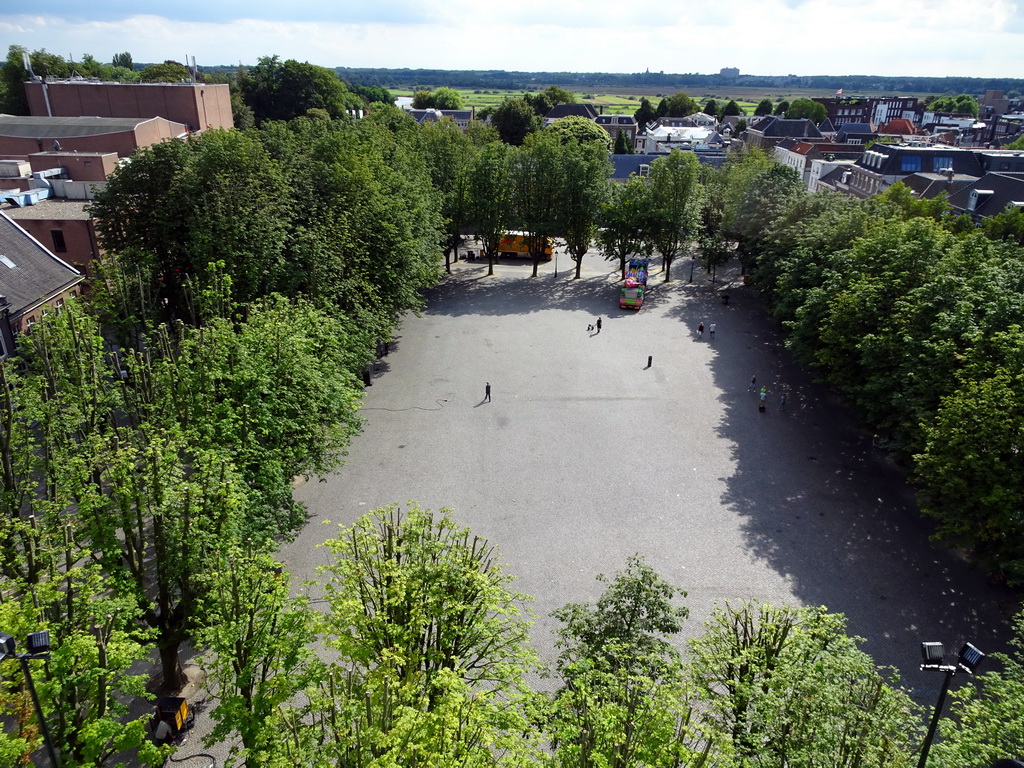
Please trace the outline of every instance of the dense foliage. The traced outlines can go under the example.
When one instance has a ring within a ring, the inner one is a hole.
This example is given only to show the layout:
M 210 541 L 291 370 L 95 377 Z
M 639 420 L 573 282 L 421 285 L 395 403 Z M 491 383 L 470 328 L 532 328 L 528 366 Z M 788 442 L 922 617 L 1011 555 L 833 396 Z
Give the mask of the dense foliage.
M 752 152 L 730 163 L 722 190 L 725 212 L 719 230 L 738 242 L 739 253 L 774 314 L 788 331 L 787 345 L 825 381 L 842 394 L 892 451 L 911 462 L 923 512 L 935 518 L 940 539 L 969 550 L 977 562 L 1009 581 L 1024 582 L 1024 520 L 1020 516 L 1020 417 L 1014 405 L 1024 394 L 1020 379 L 1024 301 L 1024 258 L 1013 210 L 987 222 L 982 229 L 965 228 L 942 198 L 920 201 L 901 183 L 866 201 L 835 194 L 805 194 L 787 170 Z

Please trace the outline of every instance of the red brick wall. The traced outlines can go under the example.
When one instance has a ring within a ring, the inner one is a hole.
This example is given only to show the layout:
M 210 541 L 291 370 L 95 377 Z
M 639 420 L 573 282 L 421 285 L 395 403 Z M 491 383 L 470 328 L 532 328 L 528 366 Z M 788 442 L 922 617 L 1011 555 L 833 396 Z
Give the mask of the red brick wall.
M 233 127 L 229 87 L 225 84 L 139 84 L 58 82 L 46 84 L 31 82 L 25 84 L 31 116 L 160 117 L 187 125 L 192 130 Z M 49 97 L 49 113 L 43 85 Z
M 62 220 L 30 219 L 18 218 L 17 223 L 57 257 L 73 266 L 84 274 L 91 275 L 93 271 L 90 265 L 100 256 L 92 222 L 88 220 Z M 52 233 L 55 229 L 62 233 L 66 248 L 66 252 L 57 252 Z

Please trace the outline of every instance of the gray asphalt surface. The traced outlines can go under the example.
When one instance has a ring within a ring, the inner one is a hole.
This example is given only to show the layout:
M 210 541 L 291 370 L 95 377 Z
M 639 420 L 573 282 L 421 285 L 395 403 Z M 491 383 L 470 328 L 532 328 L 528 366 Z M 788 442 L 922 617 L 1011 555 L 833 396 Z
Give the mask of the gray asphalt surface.
M 543 659 L 554 661 L 552 611 L 570 601 L 595 600 L 602 588 L 595 575 L 615 573 L 633 553 L 643 554 L 662 576 L 688 592 L 685 636 L 696 634 L 717 602 L 751 597 L 778 604 L 826 606 L 849 617 L 849 632 L 867 638 L 865 648 L 881 665 L 894 665 L 929 706 L 942 676 L 918 671 L 920 641 L 939 640 L 953 653 L 967 640 L 987 651 L 1004 649 L 1015 597 L 966 565 L 956 553 L 934 549 L 928 542 L 931 525 L 919 518 L 902 471 L 888 460 L 848 410 L 793 363 L 772 320 L 732 266 L 713 284 L 699 269 L 690 285 L 688 259 L 675 262 L 671 284 L 653 269 L 649 296 L 640 312 L 619 310 L 617 273 L 608 262 L 588 254 L 582 280 L 573 281 L 568 257 L 560 256 L 558 278 L 549 263 L 535 279 L 527 262 L 503 264 L 488 278 L 485 264 L 459 261 L 440 286 L 429 292 L 426 311 L 406 318 L 365 397 L 365 431 L 353 441 L 345 466 L 331 476 L 299 485 L 295 496 L 308 507 L 311 522 L 281 554 L 296 583 L 313 578 L 328 554 L 318 544 L 375 507 L 414 500 L 425 508 L 450 507 L 457 521 L 498 545 L 518 590 L 534 597 L 534 642 Z M 748 386 L 752 375 L 769 390 L 765 414 Z M 717 322 L 717 339 L 695 338 L 699 322 Z M 599 335 L 586 329 L 600 315 L 604 321 Z M 482 402 L 487 381 L 492 384 L 492 402 Z M 777 405 L 782 392 L 789 394 L 785 410 Z
M 407 318 L 365 398 L 366 425 L 338 474 L 298 487 L 296 495 L 310 509 L 311 523 L 282 554 L 297 579 L 312 577 L 327 553 L 315 546 L 338 530 L 321 521 L 348 524 L 375 507 L 413 499 L 426 508 L 452 507 L 455 519 L 498 545 L 521 590 L 535 598 L 535 645 L 551 659 L 553 610 L 570 601 L 594 599 L 602 589 L 594 576 L 623 569 L 627 556 L 639 552 L 667 579 L 686 590 L 691 615 L 686 632 L 695 634 L 717 601 L 747 597 L 795 605 L 822 605 L 848 615 L 851 633 L 862 635 L 877 662 L 902 668 L 910 685 L 918 675 L 919 641 L 938 639 L 954 650 L 968 639 L 985 650 L 1002 647 L 1013 597 L 950 553 L 929 546 L 930 525 L 920 519 L 905 479 L 835 398 L 791 361 L 773 322 L 732 265 L 713 284 L 699 268 L 691 285 L 688 260 L 677 260 L 670 284 L 653 268 L 649 296 L 640 312 L 618 309 L 617 271 L 595 254 L 585 257 L 583 280 L 571 280 L 570 260 L 562 254 L 556 279 L 549 263 L 535 279 L 527 262 L 503 264 L 488 278 L 485 264 L 462 261 L 429 297 L 425 313 Z M 765 414 L 747 388 L 752 375 L 770 391 Z M 695 337 L 699 322 L 717 322 L 716 340 Z M 600 315 L 604 321 L 600 335 L 585 330 Z M 482 402 L 487 381 L 492 385 L 492 402 Z M 780 393 L 789 393 L 785 410 L 778 407 Z

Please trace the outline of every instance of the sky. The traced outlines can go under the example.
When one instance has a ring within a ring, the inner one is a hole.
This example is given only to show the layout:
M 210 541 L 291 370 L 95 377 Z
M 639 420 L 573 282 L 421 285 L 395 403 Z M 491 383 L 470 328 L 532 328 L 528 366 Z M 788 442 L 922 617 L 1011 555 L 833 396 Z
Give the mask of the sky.
M 183 61 L 193 55 L 199 65 L 254 64 L 260 56 L 274 55 L 324 66 L 515 70 L 522 71 L 716 73 L 723 67 L 738 67 L 742 73 L 762 75 L 812 75 L 955 76 L 1024 78 L 1024 9 L 1011 0 L 901 0 L 737 0 L 635 3 L 628 0 L 359 0 L 183 0 L 150 2 L 58 0 L 34 4 L 11 0 L 0 11 L 0 46 L 15 44 L 78 59 L 86 52 L 106 63 L 118 52 L 130 52 L 135 62 Z

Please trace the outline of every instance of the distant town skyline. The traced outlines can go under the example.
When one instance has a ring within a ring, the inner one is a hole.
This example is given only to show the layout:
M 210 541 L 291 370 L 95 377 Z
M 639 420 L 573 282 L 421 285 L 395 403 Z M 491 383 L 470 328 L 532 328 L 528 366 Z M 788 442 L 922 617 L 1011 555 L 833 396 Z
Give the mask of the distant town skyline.
M 1024 77 L 1024 7 L 1008 0 L 993 0 L 978 7 L 945 0 L 898 4 L 879 0 L 739 0 L 729 3 L 632 4 L 616 0 L 565 0 L 559 4 L 535 0 L 489 5 L 464 0 L 380 0 L 372 3 L 345 1 L 330 6 L 310 0 L 287 2 L 212 2 L 155 0 L 140 14 L 138 4 L 117 0 L 96 4 L 56 0 L 31 13 L 17 12 L 8 4 L 0 14 L 0 40 L 77 59 L 87 52 L 105 63 L 116 53 L 128 51 L 136 61 L 154 62 L 195 56 L 198 65 L 253 64 L 262 56 L 276 55 L 325 66 L 541 71 L 715 73 L 727 66 L 755 75 L 834 75 Z

